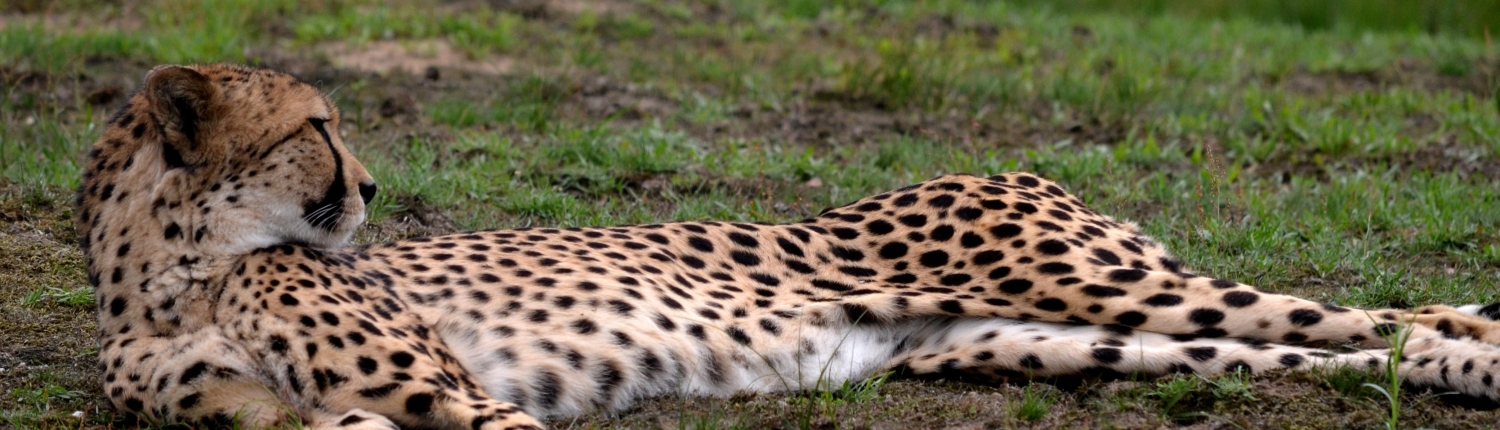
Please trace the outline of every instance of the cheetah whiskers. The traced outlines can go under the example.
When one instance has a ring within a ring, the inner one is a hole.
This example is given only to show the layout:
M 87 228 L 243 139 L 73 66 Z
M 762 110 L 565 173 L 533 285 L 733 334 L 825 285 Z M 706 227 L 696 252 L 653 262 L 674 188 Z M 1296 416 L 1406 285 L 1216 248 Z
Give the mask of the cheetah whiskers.
M 315 226 L 338 226 L 344 215 L 343 208 L 337 205 L 327 205 L 318 209 L 303 216 L 302 219 L 309 224 Z

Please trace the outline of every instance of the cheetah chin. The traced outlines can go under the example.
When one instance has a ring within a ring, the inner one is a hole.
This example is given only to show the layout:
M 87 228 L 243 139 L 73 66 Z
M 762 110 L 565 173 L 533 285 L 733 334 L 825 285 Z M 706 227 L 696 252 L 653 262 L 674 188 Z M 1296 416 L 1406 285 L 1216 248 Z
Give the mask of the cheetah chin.
M 677 394 L 715 396 L 828 387 L 887 371 L 988 382 L 1035 378 L 1304 369 L 1333 365 L 1385 371 L 1388 336 L 1410 330 L 1399 372 L 1406 380 L 1488 399 L 1500 399 L 1498 305 L 1365 310 L 1322 304 L 1193 273 L 1136 227 L 1095 212 L 1052 182 L 1027 173 L 945 176 L 865 198 L 791 225 L 698 222 L 586 228 L 483 231 L 355 247 L 347 245 L 377 187 L 340 138 L 338 109 L 318 90 L 280 72 L 229 65 L 158 66 L 112 120 L 89 154 L 76 210 L 91 283 L 97 288 L 100 356 L 104 390 L 118 411 L 150 421 L 265 426 L 296 420 L 310 428 L 540 429 L 542 419 L 627 408 L 640 399 Z

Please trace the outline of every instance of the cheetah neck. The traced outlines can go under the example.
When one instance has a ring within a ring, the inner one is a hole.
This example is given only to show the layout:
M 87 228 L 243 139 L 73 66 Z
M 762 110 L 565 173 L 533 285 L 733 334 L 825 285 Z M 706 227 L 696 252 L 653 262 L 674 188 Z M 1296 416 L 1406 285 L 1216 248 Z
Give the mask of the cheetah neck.
M 186 176 L 168 170 L 152 157 L 150 145 L 127 146 L 105 134 L 92 154 L 84 184 L 80 187 L 78 199 L 82 246 L 86 256 L 89 279 L 96 289 L 100 332 L 109 335 L 127 335 L 132 330 L 155 330 L 141 335 L 169 335 L 207 325 L 202 316 L 211 314 L 194 308 L 209 306 L 213 288 L 224 278 L 236 257 L 203 253 L 195 242 L 196 221 L 189 196 L 184 195 Z M 150 188 L 128 188 L 123 184 L 155 184 Z

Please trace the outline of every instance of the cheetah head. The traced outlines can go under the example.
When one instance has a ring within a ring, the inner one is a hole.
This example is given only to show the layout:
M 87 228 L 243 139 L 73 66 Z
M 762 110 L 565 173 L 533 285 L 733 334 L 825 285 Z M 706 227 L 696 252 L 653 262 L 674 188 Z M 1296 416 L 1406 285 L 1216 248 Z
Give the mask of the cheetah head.
M 159 66 L 146 74 L 145 82 L 95 145 L 80 194 L 80 205 L 84 210 L 86 231 L 95 231 L 100 217 L 133 216 L 156 218 L 166 239 L 212 254 L 236 254 L 271 245 L 294 242 L 324 249 L 344 246 L 364 219 L 364 209 L 377 190 L 373 179 L 344 145 L 339 134 L 339 112 L 323 93 L 291 76 L 274 71 L 229 65 Z M 112 193 L 98 191 L 100 186 L 111 187 Z

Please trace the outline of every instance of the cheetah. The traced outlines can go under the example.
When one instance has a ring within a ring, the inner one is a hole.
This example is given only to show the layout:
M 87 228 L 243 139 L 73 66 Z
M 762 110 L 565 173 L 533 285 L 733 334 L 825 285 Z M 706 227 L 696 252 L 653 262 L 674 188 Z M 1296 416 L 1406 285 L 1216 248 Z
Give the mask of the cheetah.
M 640 399 L 670 395 L 728 396 L 738 393 L 795 390 L 858 379 L 889 370 L 991 381 L 1094 375 L 1208 374 L 1341 365 L 1382 371 L 1393 332 L 1411 333 L 1398 372 L 1409 381 L 1490 399 L 1500 398 L 1500 331 L 1491 319 L 1500 307 L 1429 307 L 1417 311 L 1349 308 L 1264 291 L 1236 282 L 1197 275 L 1132 224 L 1095 212 L 1054 183 L 1027 173 L 943 176 L 857 201 L 794 224 L 687 222 L 616 227 L 491 230 L 360 246 L 348 245 L 378 187 L 338 134 L 339 112 L 322 92 L 284 73 L 233 65 L 154 67 L 92 146 L 77 196 L 77 220 L 91 284 L 97 288 L 99 357 L 104 390 L 118 411 L 147 421 L 264 426 L 294 420 L 314 429 L 535 429 L 548 419 L 601 410 L 624 410 Z

